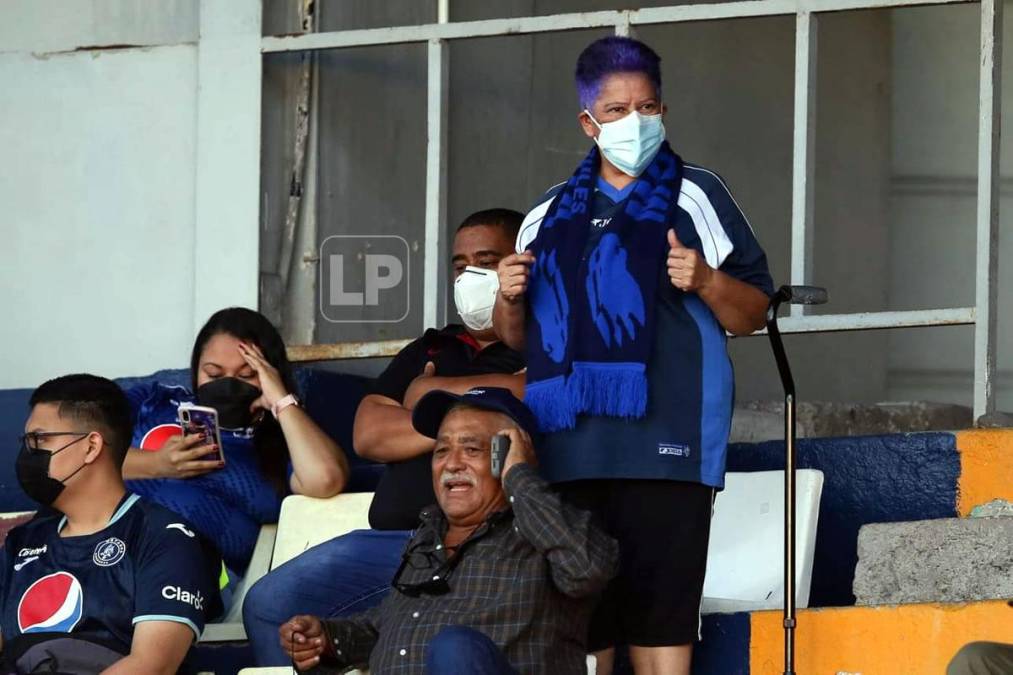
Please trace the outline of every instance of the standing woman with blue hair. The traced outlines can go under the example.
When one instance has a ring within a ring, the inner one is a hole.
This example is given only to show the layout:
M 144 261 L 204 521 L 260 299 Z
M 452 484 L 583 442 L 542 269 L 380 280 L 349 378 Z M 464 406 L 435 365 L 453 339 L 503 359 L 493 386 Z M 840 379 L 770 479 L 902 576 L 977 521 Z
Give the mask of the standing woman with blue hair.
M 762 327 L 772 286 L 764 251 L 722 179 L 712 171 L 683 161 L 666 142 L 660 59 L 650 47 L 631 38 L 611 37 L 592 42 L 578 58 L 575 77 L 580 106 L 579 125 L 594 145 L 572 176 L 540 198 L 521 226 L 515 253 L 501 261 L 493 326 L 506 345 L 527 351 L 526 399 L 547 436 L 538 455 L 543 474 L 570 502 L 594 512 L 621 547 L 621 570 L 604 595 L 590 627 L 590 649 L 596 653 L 599 673 L 611 673 L 614 646 L 627 644 L 637 674 L 689 674 L 693 642 L 699 639 L 699 617 L 714 491 L 723 487 L 734 387 L 725 334 L 746 335 Z

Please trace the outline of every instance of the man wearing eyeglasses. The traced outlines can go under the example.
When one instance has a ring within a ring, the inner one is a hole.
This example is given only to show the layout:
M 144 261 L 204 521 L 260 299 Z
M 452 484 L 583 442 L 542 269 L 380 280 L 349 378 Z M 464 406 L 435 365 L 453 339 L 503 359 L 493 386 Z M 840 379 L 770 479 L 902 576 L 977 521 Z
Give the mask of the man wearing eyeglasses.
M 461 674 L 585 673 L 586 632 L 595 597 L 615 573 L 618 553 L 617 543 L 594 526 L 588 514 L 563 504 L 536 472 L 531 438 L 537 428 L 531 412 L 505 388 L 475 388 L 461 395 L 436 390 L 422 397 L 413 412 L 412 423 L 417 432 L 437 440 L 432 460 L 432 477 L 438 505 L 423 510 L 420 525 L 409 542 L 392 584 L 393 590 L 379 606 L 349 619 L 323 620 L 310 616 L 295 616 L 280 628 L 281 644 L 298 669 L 342 670 L 368 664 L 373 672 Z M 502 482 L 492 473 L 491 440 L 499 434 L 509 438 L 509 450 L 502 462 Z
M 221 609 L 216 580 L 221 560 L 178 515 L 126 492 L 120 470 L 132 433 L 131 409 L 123 392 L 113 381 L 90 375 L 70 375 L 45 382 L 33 394 L 16 467 L 17 479 L 26 494 L 50 512 L 12 530 L 5 541 L 0 583 L 3 673 L 175 673 L 203 628 L 206 618 Z

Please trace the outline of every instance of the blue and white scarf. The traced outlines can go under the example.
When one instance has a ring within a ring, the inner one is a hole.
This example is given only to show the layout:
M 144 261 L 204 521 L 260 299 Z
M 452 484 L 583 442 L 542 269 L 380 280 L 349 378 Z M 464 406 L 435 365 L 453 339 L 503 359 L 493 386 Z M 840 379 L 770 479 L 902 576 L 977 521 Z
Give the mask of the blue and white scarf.
M 542 432 L 573 428 L 579 414 L 637 419 L 646 413 L 648 387 L 646 369 L 654 341 L 656 296 L 660 272 L 668 253 L 667 230 L 672 226 L 683 174 L 682 162 L 666 142 L 637 181 L 623 208 L 606 227 L 593 251 L 583 259 L 590 230 L 591 207 L 601 159 L 595 146 L 549 207 L 534 243 L 528 247 L 536 257 L 529 280 L 526 334 L 527 374 L 525 401 L 537 416 Z

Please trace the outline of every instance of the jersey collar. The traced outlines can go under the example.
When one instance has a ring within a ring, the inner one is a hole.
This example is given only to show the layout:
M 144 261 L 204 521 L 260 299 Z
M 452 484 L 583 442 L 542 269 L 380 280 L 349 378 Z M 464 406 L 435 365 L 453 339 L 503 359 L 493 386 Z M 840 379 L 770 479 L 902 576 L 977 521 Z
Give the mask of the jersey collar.
M 125 515 L 128 510 L 141 498 L 136 494 L 128 492 L 106 525 L 107 528 L 116 522 Z M 68 520 L 65 514 L 59 521 L 57 529 L 57 533 L 61 532 Z
M 602 193 L 614 203 L 619 203 L 631 194 L 637 182 L 638 181 L 634 181 L 621 190 L 616 188 L 599 176 L 597 180 L 596 190 Z

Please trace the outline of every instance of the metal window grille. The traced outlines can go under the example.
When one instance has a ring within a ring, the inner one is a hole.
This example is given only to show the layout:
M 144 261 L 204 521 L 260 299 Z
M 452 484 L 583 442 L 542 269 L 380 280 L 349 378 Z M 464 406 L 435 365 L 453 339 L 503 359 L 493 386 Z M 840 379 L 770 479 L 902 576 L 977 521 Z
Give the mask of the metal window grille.
M 424 298 L 423 319 L 425 327 L 438 325 L 442 267 L 433 262 L 440 260 L 442 225 L 446 221 L 447 173 L 448 41 L 493 36 L 520 35 L 612 27 L 617 35 L 628 35 L 634 26 L 753 17 L 795 15 L 796 38 L 790 280 L 793 285 L 810 283 L 812 269 L 814 134 L 818 19 L 822 13 L 928 5 L 961 4 L 969 0 L 749 0 L 708 4 L 679 5 L 635 10 L 615 10 L 461 22 L 449 22 L 449 0 L 438 0 L 437 21 L 431 24 L 262 37 L 261 53 L 332 49 L 412 43 L 427 43 L 428 72 Z M 974 324 L 974 418 L 995 410 L 993 383 L 996 368 L 999 136 L 1001 117 L 1001 50 L 1002 0 L 980 0 L 980 28 L 978 161 L 975 300 L 973 306 L 923 310 L 809 315 L 804 306 L 794 306 L 780 326 L 784 333 L 826 332 Z M 391 355 L 408 342 L 398 340 L 298 347 L 292 350 L 293 360 L 339 359 Z

